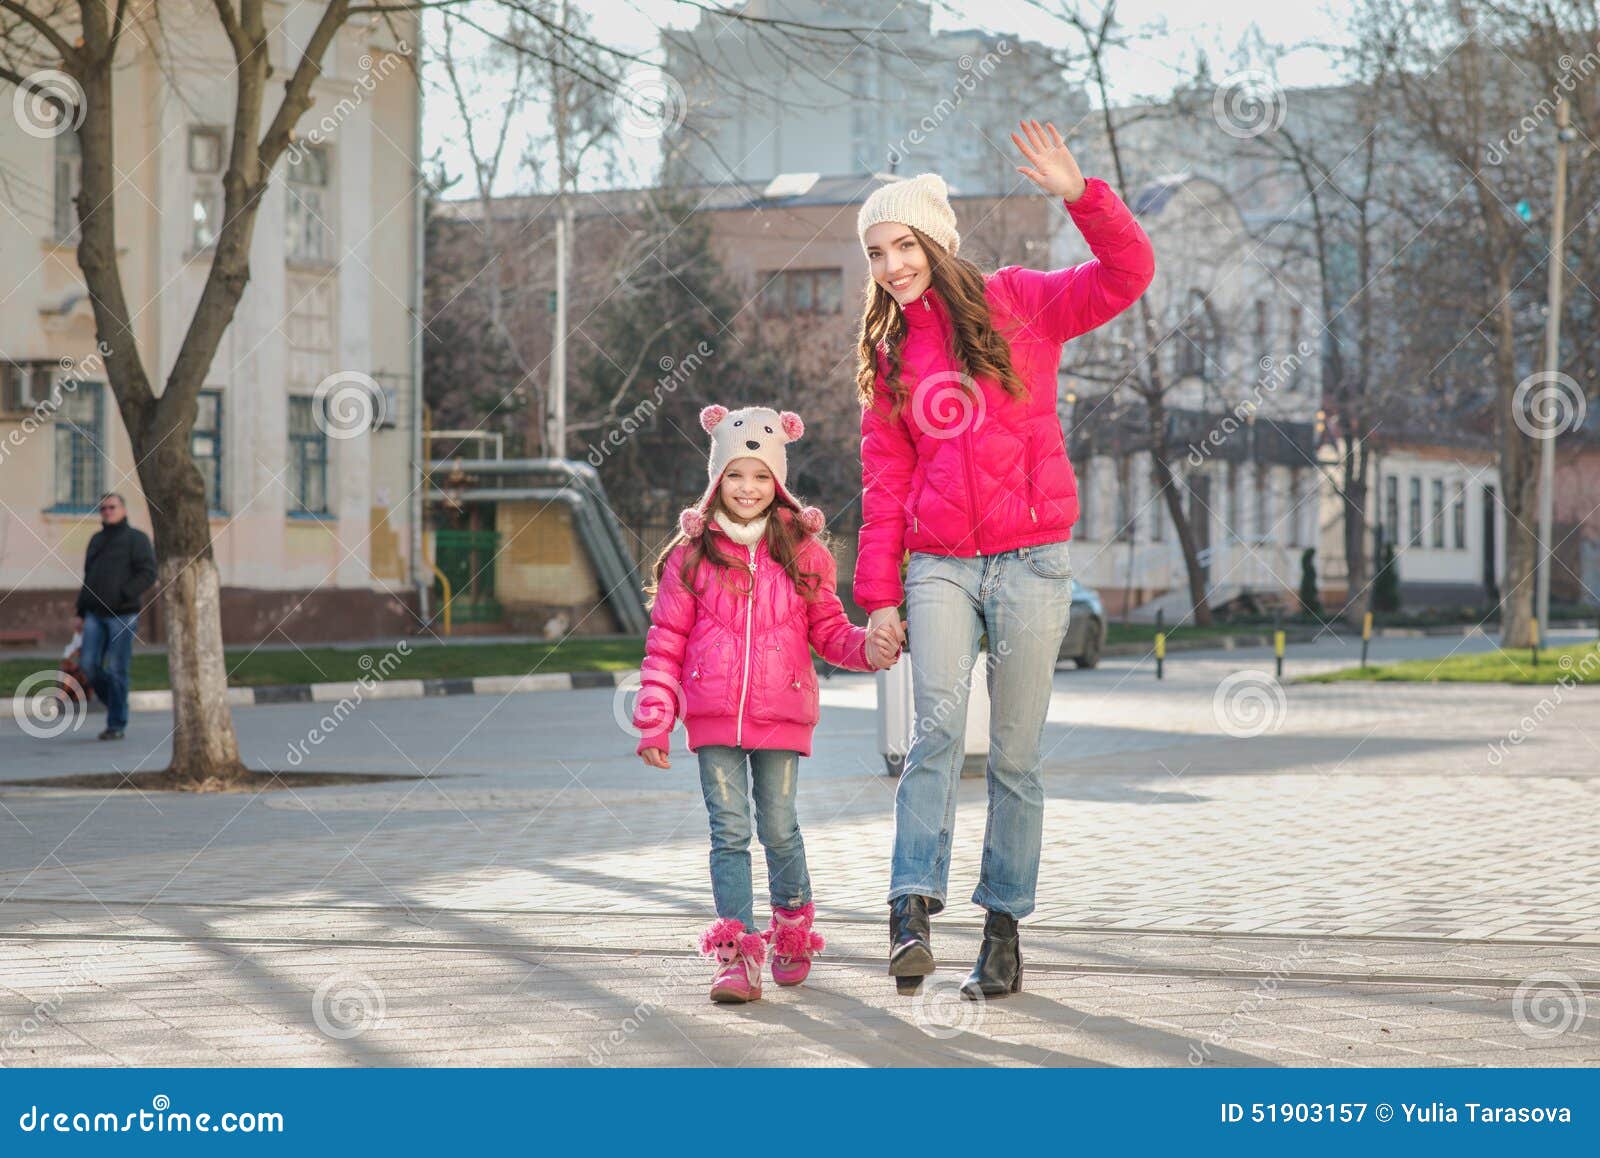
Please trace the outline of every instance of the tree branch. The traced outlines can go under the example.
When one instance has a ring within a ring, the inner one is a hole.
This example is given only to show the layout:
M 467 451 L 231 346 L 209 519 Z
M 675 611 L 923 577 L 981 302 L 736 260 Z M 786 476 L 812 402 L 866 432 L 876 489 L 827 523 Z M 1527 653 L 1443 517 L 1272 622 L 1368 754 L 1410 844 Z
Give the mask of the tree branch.
M 10 11 L 17 15 L 47 39 L 69 67 L 69 71 L 78 67 L 80 56 L 79 51 L 72 45 L 43 18 L 14 0 L 0 0 L 0 10 Z

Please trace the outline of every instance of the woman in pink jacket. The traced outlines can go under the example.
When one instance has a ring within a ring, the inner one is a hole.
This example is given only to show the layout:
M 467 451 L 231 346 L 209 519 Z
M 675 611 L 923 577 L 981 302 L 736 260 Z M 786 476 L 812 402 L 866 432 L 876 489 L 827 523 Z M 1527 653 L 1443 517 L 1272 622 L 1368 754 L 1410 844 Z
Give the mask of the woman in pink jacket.
M 759 999 L 763 959 L 771 947 L 773 979 L 782 986 L 800 984 L 824 938 L 813 931 L 814 905 L 795 805 L 799 757 L 810 755 L 812 731 L 819 718 L 819 689 L 810 649 L 833 665 L 863 671 L 891 664 L 899 645 L 892 630 L 880 628 L 869 646 L 868 630 L 849 623 L 836 593 L 834 559 L 818 535 L 825 521 L 817 508 L 802 507 L 787 490 L 787 445 L 804 433 L 799 415 L 756 407 L 735 410 L 710 405 L 700 417 L 712 440 L 708 488 L 698 504 L 680 515 L 680 533 L 656 561 L 655 594 L 635 718 L 639 755 L 654 768 L 669 768 L 670 733 L 680 717 L 686 726 L 689 748 L 697 754 L 711 834 L 710 870 L 717 920 L 701 937 L 701 951 L 718 962 L 710 998 L 724 1003 Z M 754 800 L 757 832 L 767 858 L 772 920 L 764 934 L 754 927 L 750 845 L 750 799 Z
M 1063 344 L 1113 318 L 1138 298 L 1154 275 L 1150 242 L 1125 205 L 1102 180 L 1085 178 L 1054 125 L 1029 121 L 1012 138 L 1027 163 L 1017 169 L 1047 195 L 1061 199 L 1095 256 L 1077 267 L 1048 273 L 1007 266 L 988 276 L 957 254 L 960 239 L 944 180 L 930 173 L 878 188 L 863 206 L 857 223 L 873 278 L 860 331 L 858 385 L 862 403 L 863 515 L 853 593 L 873 628 L 894 631 L 905 641 L 898 605 L 906 603 L 918 725 L 898 788 L 890 892 L 890 971 L 902 992 L 913 992 L 934 966 L 928 917 L 945 906 L 966 717 L 967 677 L 986 633 L 991 716 L 987 822 L 980 879 L 971 900 L 986 910 L 983 946 L 962 993 L 974 999 L 1019 991 L 1023 975 L 1017 921 L 1033 911 L 1042 839 L 1041 742 L 1057 656 L 1071 609 L 1068 540 L 1078 513 L 1077 489 L 1057 412 L 1057 372 Z

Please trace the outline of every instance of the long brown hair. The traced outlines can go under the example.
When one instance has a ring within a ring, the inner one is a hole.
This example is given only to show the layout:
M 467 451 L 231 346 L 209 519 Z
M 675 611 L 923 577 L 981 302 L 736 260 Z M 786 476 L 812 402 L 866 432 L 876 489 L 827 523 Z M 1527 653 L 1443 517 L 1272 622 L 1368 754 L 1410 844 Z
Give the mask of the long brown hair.
M 710 564 L 716 568 L 718 580 L 740 595 L 750 594 L 752 579 L 745 560 L 727 554 L 710 530 L 712 513 L 721 510 L 727 513 L 719 487 L 714 494 L 705 529 L 699 536 L 688 536 L 680 530 L 660 552 L 653 566 L 653 583 L 646 593 L 654 596 L 658 590 L 670 555 L 682 543 L 688 543 L 679 578 L 693 591 L 695 577 L 702 565 Z M 826 545 L 825 537 L 820 533 L 813 535 L 800 526 L 798 506 L 784 496 L 782 491 L 775 490 L 763 536 L 769 554 L 786 572 L 803 599 L 809 602 L 816 598 L 822 579 L 822 573 L 802 568 L 801 561 L 806 540 L 814 538 Z
M 967 376 L 995 380 L 1013 399 L 1027 398 L 1028 390 L 1012 364 L 1009 341 L 994 326 L 986 296 L 984 274 L 974 263 L 951 254 L 918 229 L 907 225 L 928 257 L 932 284 L 949 311 L 953 333 L 952 354 Z M 886 361 L 884 380 L 892 401 L 891 418 L 898 418 L 909 397 L 909 390 L 901 380 L 901 349 L 907 329 L 903 312 L 896 299 L 869 275 L 866 290 L 867 300 L 859 331 L 857 384 L 859 400 L 864 407 L 874 403 L 880 349 Z M 964 381 L 961 388 L 970 391 L 971 387 Z

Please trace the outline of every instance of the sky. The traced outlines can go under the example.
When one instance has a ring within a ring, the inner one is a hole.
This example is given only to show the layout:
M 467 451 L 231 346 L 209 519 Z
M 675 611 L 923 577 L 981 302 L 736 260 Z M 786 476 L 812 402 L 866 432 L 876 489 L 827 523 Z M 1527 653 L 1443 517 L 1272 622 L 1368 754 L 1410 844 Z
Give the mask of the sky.
M 1335 1 L 1303 3 L 1290 0 L 1215 0 L 1183 10 L 1169 0 L 1122 0 L 1118 8 L 1124 28 L 1144 30 L 1137 44 L 1109 59 L 1116 101 L 1169 91 L 1175 81 L 1189 74 L 1202 51 L 1210 61 L 1212 75 L 1220 78 L 1239 68 L 1268 68 L 1285 88 L 1329 83 L 1337 79 L 1336 64 L 1321 46 L 1339 41 L 1344 6 Z M 596 40 L 659 60 L 659 28 L 693 26 L 700 9 L 679 0 L 582 0 Z M 1041 10 L 1062 0 L 981 0 L 931 0 L 933 29 L 978 28 L 1063 47 L 1073 43 L 1073 33 Z M 463 125 L 452 96 L 426 77 L 424 144 L 453 176 L 471 172 Z M 658 147 L 652 138 L 625 136 L 618 185 L 635 186 L 652 183 L 658 162 Z M 474 78 L 472 107 L 503 108 L 510 78 L 480 71 Z M 514 160 L 542 130 L 542 115 L 532 108 L 514 124 L 507 152 Z M 528 169 L 507 163 L 494 191 L 500 194 L 530 191 L 540 186 Z M 464 30 L 457 45 L 470 51 L 485 42 Z M 431 44 L 441 43 L 438 12 L 428 32 Z M 470 182 L 464 181 L 448 195 L 468 195 Z M 481 133 L 494 119 L 486 116 L 475 122 Z M 482 10 L 486 22 L 495 23 L 493 8 Z M 1274 46 L 1269 60 L 1259 46 Z

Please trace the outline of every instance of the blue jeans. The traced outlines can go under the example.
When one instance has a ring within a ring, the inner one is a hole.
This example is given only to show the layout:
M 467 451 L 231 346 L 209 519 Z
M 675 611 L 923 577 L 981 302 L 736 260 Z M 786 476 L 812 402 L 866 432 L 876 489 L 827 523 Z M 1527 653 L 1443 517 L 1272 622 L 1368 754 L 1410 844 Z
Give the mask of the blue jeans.
M 896 796 L 890 899 L 914 893 L 930 898 L 930 912 L 939 912 L 946 900 L 959 778 L 964 758 L 968 683 L 981 635 L 987 631 L 987 675 L 991 706 L 990 743 L 987 765 L 988 809 L 980 878 L 972 897 L 973 903 L 1020 918 L 1034 911 L 1044 818 L 1040 750 L 1057 657 L 1069 622 L 1071 591 L 1068 543 L 1061 542 L 984 557 L 960 558 L 913 552 L 905 582 L 916 727 Z
M 739 918 L 747 931 L 757 932 L 753 917 L 750 801 L 754 800 L 756 830 L 766 855 L 771 905 L 794 909 L 811 901 L 811 887 L 796 810 L 799 753 L 788 750 L 750 750 L 728 746 L 707 745 L 698 750 L 702 790 L 709 816 L 711 837 L 710 868 L 715 907 L 718 918 Z
M 83 617 L 80 665 L 90 686 L 107 708 L 107 729 L 123 731 L 128 723 L 128 700 L 131 657 L 139 616 L 138 612 L 117 616 L 104 616 L 88 611 Z

